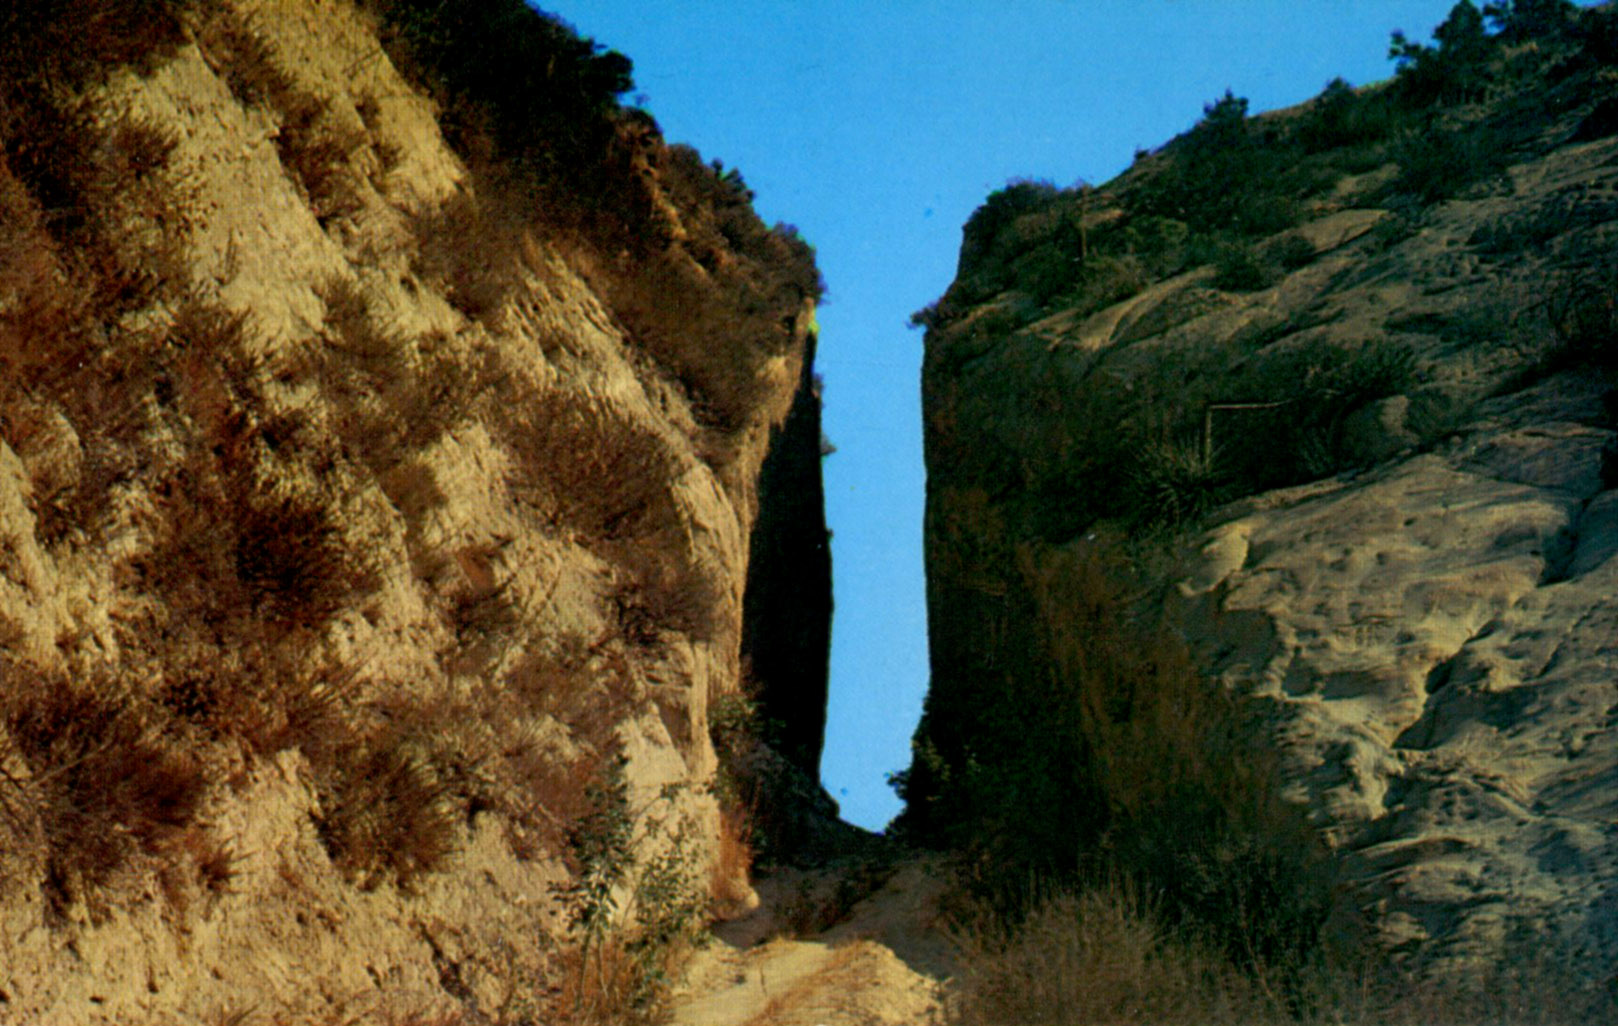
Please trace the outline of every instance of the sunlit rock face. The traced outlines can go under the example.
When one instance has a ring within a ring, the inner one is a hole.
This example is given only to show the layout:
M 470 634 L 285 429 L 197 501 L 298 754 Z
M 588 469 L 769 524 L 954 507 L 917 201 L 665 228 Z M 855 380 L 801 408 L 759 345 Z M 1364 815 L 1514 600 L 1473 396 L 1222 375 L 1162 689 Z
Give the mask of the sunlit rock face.
M 1248 203 L 1229 224 L 1271 201 L 1285 213 L 1219 233 L 1161 201 L 1178 168 L 1194 167 L 1210 129 L 1143 156 L 1118 181 L 1084 193 L 1011 186 L 969 223 L 957 284 L 928 311 L 924 387 L 928 469 L 927 546 L 932 686 L 910 776 L 908 822 L 927 834 L 983 717 L 1016 715 L 999 707 L 1019 676 L 1039 674 L 1029 560 L 1122 534 L 1136 537 L 1136 562 L 1160 587 L 1148 606 L 1191 644 L 1201 665 L 1263 713 L 1289 789 L 1344 857 L 1357 905 L 1395 951 L 1458 968 L 1534 936 L 1558 957 L 1610 959 L 1618 952 L 1618 599 L 1618 400 L 1612 303 L 1618 235 L 1618 141 L 1597 124 L 1603 71 L 1569 64 L 1559 76 L 1492 92 L 1488 103 L 1434 109 L 1428 133 L 1495 141 L 1490 171 L 1429 188 L 1404 144 L 1318 137 L 1327 100 L 1245 122 L 1239 146 L 1285 153 L 1295 176 L 1273 184 L 1229 183 Z
M 763 669 L 786 633 L 805 660 L 790 681 L 796 759 L 819 751 L 830 596 L 819 473 L 818 402 L 812 367 L 817 276 L 806 245 L 757 221 L 744 186 L 662 139 L 646 115 L 617 107 L 628 64 L 513 2 L 525 39 L 540 47 L 514 115 L 429 32 L 432 4 L 223 2 L 64 4 L 60 26 L 28 11 L 0 16 L 0 31 L 29 33 L 30 61 L 0 60 L 0 658 L 0 932 L 6 937 L 0 1021 L 50 1024 L 502 1018 L 542 1017 L 579 915 L 580 832 L 614 808 L 631 824 L 613 905 L 624 919 L 644 868 L 669 852 L 695 909 L 746 905 L 746 863 L 710 736 L 710 712 L 744 691 L 742 637 Z M 743 615 L 781 573 L 803 602 Z M 753 691 L 769 704 L 781 675 L 768 669 Z

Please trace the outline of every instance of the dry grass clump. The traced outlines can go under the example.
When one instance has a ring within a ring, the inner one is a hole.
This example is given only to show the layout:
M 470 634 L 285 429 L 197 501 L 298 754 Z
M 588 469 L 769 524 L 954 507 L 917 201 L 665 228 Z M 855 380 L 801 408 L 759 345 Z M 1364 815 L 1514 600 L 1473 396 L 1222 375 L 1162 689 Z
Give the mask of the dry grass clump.
M 678 456 L 662 438 L 640 426 L 610 404 L 582 393 L 553 388 L 515 394 L 501 417 L 490 425 L 510 453 L 512 470 L 507 485 L 519 500 L 536 508 L 558 525 L 565 525 L 592 542 L 605 542 L 635 536 L 666 510 L 668 482 L 678 477 Z
M 144 70 L 185 42 L 185 18 L 197 0 L 17 0 L 0 13 L 0 83 L 30 87 L 53 83 L 68 88 L 83 87 L 119 66 L 132 65 Z
M 423 278 L 436 284 L 453 307 L 470 319 L 494 326 L 522 279 L 524 221 L 514 200 L 502 199 L 498 187 L 491 183 L 475 196 L 459 192 L 440 206 L 415 212 L 410 223 L 415 243 L 414 268 Z
M 1252 1024 L 1291 1021 L 1216 952 L 1169 928 L 1129 884 L 1114 883 L 1077 891 L 1062 891 L 1037 904 L 1019 926 L 1009 928 L 991 916 L 957 925 L 955 935 L 962 969 L 947 999 L 947 1021 L 953 1026 L 1070 1026 L 1137 1026 L 1141 1024 Z
M 140 858 L 160 855 L 174 838 L 192 826 L 209 783 L 203 758 L 180 737 L 162 733 L 162 720 L 150 706 L 109 677 L 83 681 L 45 676 L 14 664 L 4 668 L 4 695 L 0 705 L 0 822 L 6 831 L 5 848 L 39 860 L 45 894 L 57 913 L 80 901 L 97 908 L 106 891 L 139 866 Z
M 1028 916 L 1012 927 L 995 912 L 969 908 L 957 914 L 953 935 L 961 968 L 945 1000 L 948 1026 L 1065 1026 L 1069 1024 L 1182 1026 L 1322 1024 L 1337 1026 L 1523 1026 L 1610 1021 L 1616 1001 L 1608 986 L 1531 941 L 1462 976 L 1423 978 L 1377 960 L 1369 949 L 1356 960 L 1323 964 L 1282 991 L 1275 980 L 1239 967 L 1193 932 L 1177 926 L 1132 886 L 1114 881 L 1075 890 L 1060 890 L 1032 901 Z

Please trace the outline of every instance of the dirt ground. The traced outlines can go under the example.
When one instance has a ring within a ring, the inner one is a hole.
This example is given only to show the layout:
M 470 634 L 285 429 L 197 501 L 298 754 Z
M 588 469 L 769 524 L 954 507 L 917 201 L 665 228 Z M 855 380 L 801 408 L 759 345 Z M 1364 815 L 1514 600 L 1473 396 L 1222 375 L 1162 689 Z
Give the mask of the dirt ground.
M 673 1022 L 679 1026 L 915 1026 L 939 1022 L 941 987 L 951 973 L 952 954 L 938 905 L 947 879 L 942 865 L 933 859 L 918 859 L 878 867 L 866 864 L 816 870 L 780 870 L 757 882 L 761 905 L 748 916 L 716 927 L 713 942 L 695 955 L 675 1004 Z

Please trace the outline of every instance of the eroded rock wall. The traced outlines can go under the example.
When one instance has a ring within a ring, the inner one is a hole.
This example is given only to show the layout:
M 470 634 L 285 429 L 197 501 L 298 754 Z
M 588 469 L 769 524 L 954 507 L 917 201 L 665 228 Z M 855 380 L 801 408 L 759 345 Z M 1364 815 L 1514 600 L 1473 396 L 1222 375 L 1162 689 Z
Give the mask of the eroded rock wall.
M 666 146 L 646 117 L 606 112 L 610 151 L 562 185 L 535 190 L 461 105 L 452 148 L 439 118 L 454 105 L 402 74 L 379 40 L 378 5 L 240 1 L 139 10 L 167 38 L 78 82 L 26 83 L 9 93 L 4 143 L 3 441 L 0 447 L 0 605 L 5 663 L 0 775 L 5 884 L 0 911 L 0 1022 L 59 1024 L 219 1021 L 395 1021 L 438 1014 L 526 1022 L 554 999 L 585 865 L 576 842 L 623 769 L 617 807 L 630 823 L 615 915 L 630 922 L 636 879 L 657 853 L 674 850 L 684 889 L 704 908 L 746 901 L 745 861 L 724 853 L 707 714 L 714 699 L 739 691 L 745 593 L 797 528 L 795 520 L 761 548 L 754 527 L 819 494 L 817 436 L 808 461 L 782 452 L 802 439 L 782 426 L 809 414 L 815 274 L 801 243 L 770 233 L 699 159 Z M 825 638 L 829 576 L 795 582 L 819 597 L 798 611 Z M 597 180 L 623 213 L 607 232 L 576 182 Z M 130 12 L 117 3 L 101 13 L 64 4 L 87 38 Z M 793 469 L 759 485 L 767 457 Z
M 1293 228 L 1254 235 L 1249 254 L 1287 254 L 1265 274 L 1224 256 L 1214 266 L 1181 259 L 1171 275 L 1152 279 L 1144 256 L 1167 229 L 1131 208 L 1186 150 L 1150 154 L 1119 181 L 1057 207 L 1028 185 L 1006 190 L 998 233 L 982 216 L 951 294 L 928 312 L 924 389 L 928 470 L 927 557 L 932 683 L 908 785 L 920 799 L 942 796 L 974 752 L 974 722 L 1040 713 L 1001 709 L 1017 675 L 1041 674 L 1027 561 L 1133 532 L 1143 573 L 1168 584 L 1162 612 L 1210 673 L 1253 701 L 1281 754 L 1287 787 L 1344 856 L 1359 905 L 1394 950 L 1464 967 L 1534 936 L 1532 947 L 1610 967 L 1618 952 L 1614 912 L 1618 778 L 1614 499 L 1617 483 L 1611 319 L 1581 319 L 1584 304 L 1610 307 L 1618 143 L 1581 127 L 1600 93 L 1574 93 L 1565 82 L 1516 99 L 1515 143 L 1496 173 L 1443 196 L 1412 195 L 1396 162 L 1373 155 L 1308 198 Z M 1231 473 L 1259 480 L 1289 459 L 1292 425 L 1316 415 L 1295 397 L 1329 404 L 1353 388 L 1309 389 L 1331 371 L 1308 353 L 1403 353 L 1399 386 L 1356 399 L 1320 421 L 1309 457 L 1329 465 L 1309 483 L 1264 489 L 1208 512 L 1197 501 L 1226 502 Z M 1126 299 L 1077 303 L 1034 296 L 1039 239 L 1074 255 L 1120 224 L 1139 248 L 1079 273 L 1076 293 L 1130 273 Z M 1265 363 L 1296 368 L 1291 394 L 1250 388 Z M 1294 109 L 1251 129 L 1254 138 L 1283 138 L 1309 111 Z M 982 285 L 991 241 L 1016 283 Z M 916 800 L 905 815 L 925 830 L 932 805 Z M 1105 449 L 1132 429 L 1136 445 Z

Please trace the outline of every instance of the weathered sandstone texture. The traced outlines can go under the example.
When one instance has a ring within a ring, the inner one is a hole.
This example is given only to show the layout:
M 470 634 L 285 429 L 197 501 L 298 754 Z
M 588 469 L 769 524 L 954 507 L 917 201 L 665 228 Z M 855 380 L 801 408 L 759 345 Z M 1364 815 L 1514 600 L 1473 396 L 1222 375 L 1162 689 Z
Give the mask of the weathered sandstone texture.
M 1289 352 L 1395 344 L 1413 355 L 1413 378 L 1394 394 L 1363 403 L 1332 426 L 1346 467 L 1312 482 L 1252 494 L 1201 516 L 1170 559 L 1163 612 L 1210 672 L 1258 704 L 1282 754 L 1288 787 L 1345 857 L 1358 905 L 1395 949 L 1458 965 L 1508 944 L 1611 962 L 1618 954 L 1618 453 L 1612 372 L 1562 351 L 1569 307 L 1581 293 L 1609 306 L 1613 244 L 1618 241 L 1618 141 L 1575 131 L 1594 99 L 1521 102 L 1522 139 L 1500 171 L 1447 198 L 1423 200 L 1389 187 L 1393 164 L 1347 176 L 1311 200 L 1299 226 L 1253 245 L 1300 248 L 1269 281 L 1220 287 L 1214 267 L 1191 268 L 1096 309 L 1050 310 L 1016 288 L 930 311 L 924 379 L 928 456 L 927 546 L 933 685 L 918 743 L 958 752 L 1006 675 L 1023 672 L 1038 633 L 1018 560 L 1080 544 L 1110 526 L 1072 511 L 1098 507 L 1094 489 L 1129 486 L 1132 469 L 1096 466 L 1076 440 L 1097 412 L 1079 407 L 1081 392 L 1124 411 L 1174 406 L 1175 389 Z M 1215 454 L 1264 454 L 1279 434 L 1269 411 L 1213 410 L 1209 432 Z M 1088 230 L 1098 232 L 1171 152 L 1152 156 L 1087 200 Z M 987 244 L 969 231 L 958 285 L 982 269 Z M 1202 439 L 1188 435 L 1181 450 L 1192 463 Z M 1258 121 L 1284 129 L 1297 110 Z
M 66 171 L 40 159 L 22 114 L 5 124 L 0 302 L 4 405 L 0 437 L 0 871 L 0 1022 L 45 1026 L 201 1022 L 536 1021 L 550 999 L 570 923 L 558 890 L 575 880 L 569 830 L 600 804 L 621 758 L 635 863 L 619 880 L 619 915 L 629 917 L 637 868 L 669 850 L 703 902 L 746 903 L 746 865 L 722 830 L 709 711 L 742 690 L 745 634 L 761 702 L 793 712 L 792 759 L 807 767 L 818 750 L 830 585 L 821 512 L 813 359 L 814 272 L 805 246 L 756 222 L 741 188 L 661 140 L 645 115 L 608 111 L 605 155 L 548 192 L 525 191 L 522 169 L 448 144 L 436 102 L 395 66 L 371 16 L 345 0 L 213 0 L 190 7 L 173 42 L 47 103 L 75 111 Z M 607 232 L 580 180 L 624 212 Z M 754 601 L 782 573 L 801 603 Z M 460 107 L 455 139 L 489 139 Z M 784 670 L 773 646 L 786 636 L 803 661 Z M 65 181 L 67 215 L 37 183 Z

